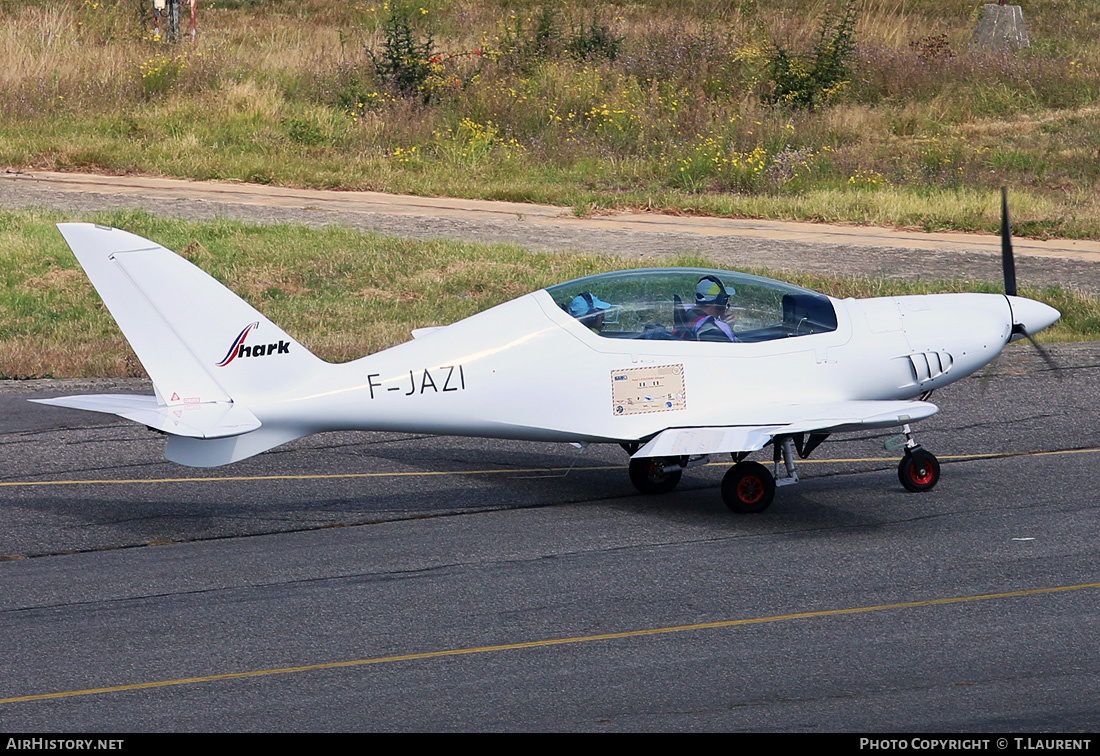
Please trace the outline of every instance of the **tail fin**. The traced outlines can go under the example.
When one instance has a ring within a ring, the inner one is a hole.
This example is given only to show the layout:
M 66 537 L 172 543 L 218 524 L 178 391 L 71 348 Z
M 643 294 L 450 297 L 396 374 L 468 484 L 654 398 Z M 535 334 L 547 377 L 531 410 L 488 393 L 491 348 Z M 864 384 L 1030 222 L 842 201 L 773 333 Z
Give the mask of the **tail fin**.
M 207 273 L 160 245 L 124 231 L 86 223 L 65 223 L 57 226 L 153 381 L 157 398 L 129 398 L 117 396 L 78 397 L 44 400 L 51 404 L 115 413 L 177 436 L 188 443 L 169 444 L 170 458 L 185 464 L 211 465 L 230 463 L 306 434 L 310 431 L 263 427 L 248 407 L 305 382 L 326 364 Z M 242 434 L 251 438 L 237 442 L 228 439 Z M 190 439 L 215 439 L 204 443 Z
M 250 396 L 270 395 L 307 377 L 323 363 L 272 322 L 208 274 L 168 249 L 128 232 L 86 223 L 65 223 L 57 226 L 150 376 L 164 404 L 246 400 Z

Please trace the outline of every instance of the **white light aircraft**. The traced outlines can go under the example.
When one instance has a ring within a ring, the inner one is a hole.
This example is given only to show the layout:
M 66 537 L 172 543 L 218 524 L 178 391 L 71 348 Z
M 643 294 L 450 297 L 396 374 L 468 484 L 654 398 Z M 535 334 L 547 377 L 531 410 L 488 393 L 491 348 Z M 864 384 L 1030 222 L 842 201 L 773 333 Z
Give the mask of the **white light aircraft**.
M 1030 336 L 1055 322 L 1061 314 L 1046 304 L 1016 296 L 1006 209 L 1003 231 L 1006 295 L 961 293 L 840 300 L 782 282 L 730 271 L 676 268 L 629 270 L 592 276 L 535 291 L 445 327 L 419 329 L 410 342 L 343 364 L 327 364 L 209 275 L 163 247 L 122 230 L 81 223 L 58 224 L 61 232 L 153 380 L 155 396 L 89 395 L 37 400 L 49 404 L 115 414 L 168 434 L 165 456 L 176 463 L 202 467 L 229 464 L 310 434 L 339 430 L 396 431 L 540 441 L 619 444 L 630 454 L 629 477 L 641 492 L 660 493 L 674 489 L 684 469 L 728 453 L 734 461 L 721 486 L 723 500 L 735 512 L 760 512 L 770 505 L 777 485 L 797 482 L 795 455 L 806 458 L 830 433 L 901 427 L 899 480 L 910 491 L 928 491 L 939 481 L 940 463 L 914 441 L 909 424 L 938 412 L 927 400 L 932 391 L 970 375 L 993 360 L 1007 343 Z M 775 472 L 745 457 L 771 444 Z

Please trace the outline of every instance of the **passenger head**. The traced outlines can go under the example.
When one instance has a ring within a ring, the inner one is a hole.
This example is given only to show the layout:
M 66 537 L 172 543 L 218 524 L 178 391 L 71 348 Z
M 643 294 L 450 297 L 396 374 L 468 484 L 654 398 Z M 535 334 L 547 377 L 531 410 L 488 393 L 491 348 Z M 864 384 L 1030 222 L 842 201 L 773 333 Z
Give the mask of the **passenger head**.
M 603 327 L 605 312 L 614 306 L 602 300 L 587 291 L 573 298 L 568 308 L 568 312 L 588 327 L 598 332 Z

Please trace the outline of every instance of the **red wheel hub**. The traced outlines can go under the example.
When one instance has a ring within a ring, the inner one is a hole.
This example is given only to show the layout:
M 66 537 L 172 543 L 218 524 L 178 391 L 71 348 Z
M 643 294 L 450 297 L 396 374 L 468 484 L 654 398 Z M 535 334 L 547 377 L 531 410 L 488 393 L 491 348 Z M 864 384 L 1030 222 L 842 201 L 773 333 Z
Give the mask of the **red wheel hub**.
M 743 477 L 738 483 L 736 491 L 739 499 L 746 504 L 754 504 L 760 501 L 764 495 L 765 487 L 760 479 L 752 475 Z
M 914 483 L 921 485 L 926 485 L 931 482 L 934 476 L 932 465 L 925 461 L 919 463 L 914 463 L 910 469 L 910 476 Z

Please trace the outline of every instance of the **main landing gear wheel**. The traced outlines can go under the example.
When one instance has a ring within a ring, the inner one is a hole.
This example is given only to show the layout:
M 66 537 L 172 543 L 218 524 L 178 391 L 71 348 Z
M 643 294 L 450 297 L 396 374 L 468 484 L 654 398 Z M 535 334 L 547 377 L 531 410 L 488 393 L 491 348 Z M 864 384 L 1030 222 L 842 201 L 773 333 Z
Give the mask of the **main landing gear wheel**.
M 676 458 L 639 458 L 630 460 L 629 467 L 629 476 L 632 483 L 638 491 L 644 494 L 663 494 L 672 491 L 680 482 L 682 475 L 680 467 L 680 460 Z M 667 465 L 678 468 L 667 471 L 663 468 Z
M 923 492 L 931 490 L 938 482 L 940 475 L 940 464 L 934 455 L 922 449 L 907 451 L 900 462 L 898 468 L 898 475 L 900 483 L 908 490 L 914 492 Z
M 742 462 L 733 466 L 724 476 L 721 488 L 723 500 L 729 509 L 738 513 L 762 513 L 773 502 L 776 486 L 774 477 L 764 465 L 756 462 Z

